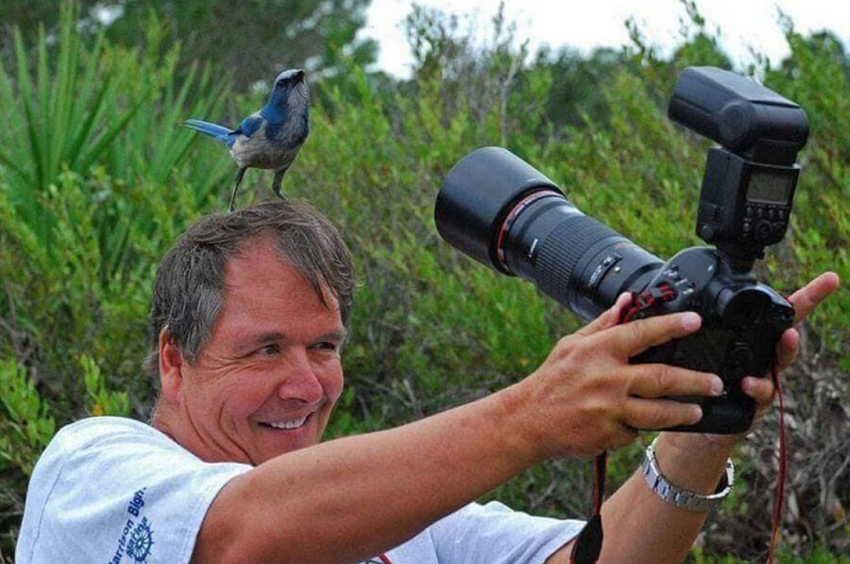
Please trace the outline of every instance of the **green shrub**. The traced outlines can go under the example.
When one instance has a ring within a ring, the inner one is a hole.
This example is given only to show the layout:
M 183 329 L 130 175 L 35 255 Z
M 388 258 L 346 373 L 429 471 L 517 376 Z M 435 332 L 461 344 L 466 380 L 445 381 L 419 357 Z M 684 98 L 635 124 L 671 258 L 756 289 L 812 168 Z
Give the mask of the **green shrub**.
M 354 252 L 359 277 L 351 338 L 344 355 L 348 386 L 329 428 L 330 437 L 394 426 L 478 397 L 520 379 L 541 363 L 558 337 L 577 328 L 580 321 L 523 281 L 498 275 L 454 251 L 438 238 L 433 221 L 434 198 L 443 177 L 459 158 L 481 145 L 506 145 L 561 185 L 579 208 L 663 258 L 699 242 L 692 231 L 707 142 L 666 121 L 663 108 L 677 74 L 688 64 L 724 64 L 715 42 L 699 32 L 669 62 L 640 47 L 610 66 L 591 111 L 576 107 L 574 117 L 559 125 L 547 115 L 554 78 L 540 59 L 528 65 L 525 48 L 513 48 L 511 30 L 497 17 L 490 49 L 475 50 L 434 15 L 422 15 L 418 33 L 438 34 L 439 57 L 422 52 L 420 74 L 413 83 L 386 85 L 353 65 L 346 73 L 345 88 L 322 89 L 322 104 L 314 103 L 310 137 L 283 184 L 288 196 L 309 199 L 339 227 Z M 0 383 L 4 390 L 0 412 L 0 559 L 13 541 L 31 467 L 56 427 L 91 414 L 128 414 L 144 420 L 152 407 L 153 385 L 140 376 L 139 365 L 148 348 L 146 325 L 150 287 L 158 260 L 182 230 L 202 214 L 224 209 L 234 165 L 221 145 L 195 139 L 179 122 L 188 116 L 221 121 L 229 85 L 199 70 L 178 86 L 172 77 L 180 49 L 162 46 L 160 26 L 152 20 L 144 47 L 120 49 L 102 40 L 85 44 L 72 31 L 74 11 L 66 4 L 64 30 L 56 46 L 32 51 L 19 41 L 13 69 L 0 68 L 0 104 L 9 109 L 0 137 L 0 360 Z M 812 139 L 801 157 L 804 168 L 790 237 L 769 254 L 760 269 L 770 282 L 786 292 L 826 267 L 849 279 L 846 164 L 849 150 L 843 94 L 847 89 L 846 57 L 829 43 L 788 33 L 794 54 L 787 68 L 767 69 L 767 84 L 805 107 L 813 124 Z M 806 326 L 802 361 L 789 374 L 795 453 L 789 490 L 796 508 L 785 520 L 783 549 L 796 559 L 820 543 L 822 559 L 847 548 L 847 524 L 836 517 L 850 499 L 842 455 L 849 450 L 846 408 L 850 297 L 843 291 Z M 711 521 L 698 562 L 720 562 L 726 552 L 743 559 L 763 553 L 769 529 L 772 467 L 756 454 L 774 452 L 774 416 L 741 452 L 742 480 L 733 503 Z M 559 516 L 585 514 L 591 479 L 588 463 L 564 460 L 535 467 L 492 494 L 522 509 Z M 627 478 L 641 457 L 640 444 L 612 453 L 609 482 L 613 489 Z M 239 204 L 270 196 L 270 174 L 251 170 Z M 233 101 L 233 115 L 245 115 L 262 103 L 263 92 Z M 795 466 L 817 460 L 818 471 L 794 472 Z M 821 498 L 831 501 L 834 514 L 819 506 Z M 731 541 L 717 531 L 739 531 Z
M 31 475 L 36 460 L 41 452 L 47 445 L 56 432 L 56 422 L 50 413 L 49 406 L 40 398 L 32 380 L 27 377 L 25 370 L 19 367 L 12 358 L 0 362 L 0 396 L 7 415 L 0 420 L 0 459 L 17 468 L 27 476 Z

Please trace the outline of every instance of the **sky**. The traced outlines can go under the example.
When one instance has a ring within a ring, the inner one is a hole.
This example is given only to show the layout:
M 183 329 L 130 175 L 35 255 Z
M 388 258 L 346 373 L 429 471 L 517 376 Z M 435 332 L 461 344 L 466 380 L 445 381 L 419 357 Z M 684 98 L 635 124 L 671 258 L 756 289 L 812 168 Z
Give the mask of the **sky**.
M 688 18 L 680 0 L 585 0 L 578 2 L 563 0 L 504 0 L 507 19 L 517 24 L 517 36 L 522 40 L 528 39 L 533 52 L 543 44 L 553 47 L 569 46 L 588 54 L 594 47 L 607 46 L 616 48 L 630 43 L 624 21 L 633 17 L 648 41 L 663 50 L 681 43 L 681 22 Z M 777 63 L 789 53 L 779 20 L 779 10 L 791 17 L 797 31 L 804 33 L 826 29 L 834 32 L 846 45 L 850 39 L 850 3 L 843 0 L 697 0 L 698 10 L 706 20 L 708 31 L 719 30 L 720 45 L 736 64 L 741 67 L 754 61 L 752 50 L 767 56 L 772 63 Z M 364 35 L 377 39 L 380 45 L 379 68 L 400 78 L 409 78 L 412 58 L 404 36 L 402 22 L 411 9 L 412 0 L 372 0 Z M 499 0 L 416 0 L 419 5 L 439 8 L 447 13 L 470 16 L 480 22 L 488 22 L 499 6 Z

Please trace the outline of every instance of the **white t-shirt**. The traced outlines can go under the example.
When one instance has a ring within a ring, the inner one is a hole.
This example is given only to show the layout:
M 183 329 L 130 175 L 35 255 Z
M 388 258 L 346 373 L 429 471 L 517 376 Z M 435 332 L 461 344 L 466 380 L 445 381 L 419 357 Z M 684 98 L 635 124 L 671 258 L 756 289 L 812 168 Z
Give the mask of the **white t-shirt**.
M 208 508 L 220 489 L 232 478 L 253 469 L 243 463 L 206 463 L 151 426 L 127 418 L 99 417 L 80 421 L 63 428 L 54 438 L 38 462 L 29 485 L 22 526 L 15 555 L 17 564 L 186 564 L 190 561 L 198 531 Z M 392 564 L 539 564 L 578 533 L 584 522 L 533 517 L 495 502 L 486 505 L 472 504 L 430 526 L 411 540 L 386 553 Z

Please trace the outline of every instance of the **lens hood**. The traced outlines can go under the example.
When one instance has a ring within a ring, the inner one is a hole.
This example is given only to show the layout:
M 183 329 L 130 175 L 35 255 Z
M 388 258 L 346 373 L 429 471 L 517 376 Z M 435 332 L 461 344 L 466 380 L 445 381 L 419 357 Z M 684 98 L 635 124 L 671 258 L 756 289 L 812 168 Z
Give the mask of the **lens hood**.
M 564 194 L 555 183 L 530 165 L 506 149 L 497 147 L 483 147 L 472 152 L 460 160 L 451 170 L 443 181 L 435 206 L 435 221 L 439 234 L 454 247 L 482 263 L 508 275 L 495 255 L 496 243 L 503 220 L 519 201 L 533 192 L 545 190 Z

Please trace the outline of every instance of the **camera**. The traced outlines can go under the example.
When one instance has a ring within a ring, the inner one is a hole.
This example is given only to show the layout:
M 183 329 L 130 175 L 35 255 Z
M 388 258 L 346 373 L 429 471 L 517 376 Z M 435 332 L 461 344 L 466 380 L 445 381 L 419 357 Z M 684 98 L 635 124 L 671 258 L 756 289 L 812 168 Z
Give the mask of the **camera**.
M 728 434 L 745 432 L 752 424 L 755 403 L 740 390 L 740 380 L 747 375 L 765 376 L 774 361 L 777 341 L 794 320 L 794 308 L 782 295 L 756 278 L 752 268 L 767 247 L 784 239 L 800 170 L 796 156 L 808 140 L 808 118 L 799 106 L 751 79 L 714 67 L 690 67 L 681 72 L 668 106 L 668 118 L 719 144 L 708 151 L 697 216 L 696 234 L 710 246 L 685 248 L 666 262 L 579 210 L 550 179 L 504 148 L 483 147 L 462 158 L 445 177 L 436 200 L 435 219 L 439 234 L 452 246 L 500 273 L 532 281 L 539 290 L 588 321 L 610 307 L 622 292 L 633 293 L 631 319 L 689 310 L 700 314 L 704 322 L 697 333 L 650 349 L 633 358 L 632 362 L 664 363 L 717 374 L 724 380 L 724 395 L 714 398 L 676 396 L 676 400 L 700 404 L 704 415 L 697 424 L 668 430 Z

